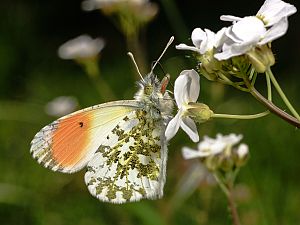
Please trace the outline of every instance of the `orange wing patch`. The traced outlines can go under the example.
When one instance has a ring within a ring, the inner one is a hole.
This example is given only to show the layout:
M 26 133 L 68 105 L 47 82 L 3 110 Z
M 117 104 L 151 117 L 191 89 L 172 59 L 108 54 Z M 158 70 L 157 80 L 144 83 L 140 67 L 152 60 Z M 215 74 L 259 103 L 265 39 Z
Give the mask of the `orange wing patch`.
M 60 166 L 65 167 L 73 166 L 80 161 L 85 153 L 86 147 L 90 140 L 90 132 L 88 132 L 91 127 L 91 119 L 92 121 L 91 113 L 85 112 L 60 120 L 58 126 L 55 130 L 52 135 L 52 154 L 53 158 Z

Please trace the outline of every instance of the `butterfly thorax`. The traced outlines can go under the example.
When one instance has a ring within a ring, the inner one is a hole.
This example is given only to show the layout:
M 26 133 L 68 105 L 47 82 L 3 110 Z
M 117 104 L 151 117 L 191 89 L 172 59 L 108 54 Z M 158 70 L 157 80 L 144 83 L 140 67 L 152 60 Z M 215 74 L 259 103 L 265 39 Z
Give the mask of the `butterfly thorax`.
M 144 79 L 138 82 L 139 89 L 134 98 L 139 101 L 141 105 L 146 111 L 150 113 L 151 117 L 159 119 L 160 118 L 164 118 L 162 119 L 167 120 L 171 117 L 172 113 L 173 105 L 173 101 L 169 95 L 165 90 L 162 90 L 163 83 L 159 81 L 159 80 L 153 73 L 149 73 Z

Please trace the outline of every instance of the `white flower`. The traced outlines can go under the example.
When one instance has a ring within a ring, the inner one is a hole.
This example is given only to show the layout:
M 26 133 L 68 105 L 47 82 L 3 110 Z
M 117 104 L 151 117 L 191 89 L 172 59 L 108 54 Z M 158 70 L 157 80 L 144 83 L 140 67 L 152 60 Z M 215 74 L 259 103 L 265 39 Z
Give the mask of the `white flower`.
M 256 16 L 262 19 L 264 23 L 267 27 L 271 26 L 277 23 L 283 18 L 287 17 L 293 14 L 297 11 L 296 7 L 290 4 L 280 0 L 266 0 L 260 9 L 257 13 Z
M 206 136 L 204 136 L 203 141 L 201 141 L 198 145 L 198 149 L 196 150 L 186 147 L 183 148 L 182 152 L 184 159 L 201 158 L 216 155 L 223 152 L 226 148 L 231 147 L 237 144 L 242 139 L 242 135 L 231 134 L 229 135 L 224 136 L 218 133 L 216 139 L 210 138 Z
M 59 57 L 63 59 L 79 59 L 95 57 L 104 47 L 105 46 L 105 42 L 104 40 L 100 38 L 92 39 L 90 36 L 86 35 L 82 35 L 74 39 L 68 41 L 59 47 L 58 52 Z
M 78 103 L 75 97 L 69 96 L 62 96 L 55 98 L 46 104 L 45 109 L 45 110 L 48 115 L 55 116 L 62 116 L 68 114 L 72 112 L 77 108 L 78 104 Z
M 200 28 L 195 28 L 192 33 L 191 38 L 194 45 L 195 46 L 189 46 L 185 44 L 180 44 L 176 46 L 177 49 L 182 50 L 190 50 L 195 51 L 201 54 L 205 54 L 206 52 L 211 50 L 214 48 L 218 48 L 223 42 L 225 36 L 224 36 L 226 29 L 227 28 L 222 28 L 221 30 L 216 33 L 215 33 L 208 29 L 204 29 L 204 31 Z
M 258 12 L 256 16 L 249 16 L 242 18 L 228 15 L 224 15 L 219 18 L 224 21 L 230 21 L 234 24 L 226 30 L 225 34 L 228 38 L 224 43 L 222 48 L 222 52 L 215 54 L 215 58 L 219 60 L 225 60 L 230 58 L 236 56 L 244 54 L 251 49 L 256 46 L 261 46 L 266 44 L 282 36 L 287 32 L 288 26 L 288 22 L 287 17 L 293 14 L 297 11 L 294 6 L 284 2 L 280 0 L 266 0 L 262 7 Z
M 200 89 L 200 78 L 198 74 L 195 70 L 185 70 L 180 73 L 179 77 L 175 81 L 174 93 L 176 104 L 177 102 L 178 111 L 176 115 L 168 124 L 165 134 L 167 141 L 174 137 L 180 127 L 188 134 L 191 139 L 195 142 L 199 141 L 199 137 L 196 125 L 194 121 L 186 115 L 186 111 L 188 108 L 188 104 L 193 102 L 194 104 L 197 100 L 199 95 Z

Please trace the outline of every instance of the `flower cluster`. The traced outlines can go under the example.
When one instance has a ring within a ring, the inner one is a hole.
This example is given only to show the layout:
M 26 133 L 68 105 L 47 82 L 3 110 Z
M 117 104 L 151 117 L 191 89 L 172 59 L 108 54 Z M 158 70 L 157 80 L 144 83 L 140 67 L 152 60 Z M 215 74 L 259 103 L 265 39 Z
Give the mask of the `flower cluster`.
M 183 157 L 186 159 L 200 158 L 208 169 L 212 171 L 216 170 L 231 171 L 244 165 L 248 158 L 248 146 L 243 143 L 237 146 L 236 145 L 242 140 L 242 135 L 238 135 L 234 134 L 226 135 L 225 136 L 218 134 L 215 139 L 204 136 L 203 140 L 198 145 L 197 151 L 188 147 L 184 147 L 182 151 Z
M 153 19 L 158 12 L 158 8 L 156 4 L 152 3 L 147 0 L 84 0 L 82 3 L 82 9 L 85 11 L 90 11 L 98 9 L 105 15 L 110 16 L 117 18 L 117 22 L 119 27 L 125 35 L 129 36 L 134 34 L 140 27 Z
M 86 59 L 95 58 L 101 51 L 103 49 L 105 45 L 105 41 L 101 38 L 92 39 L 89 35 L 81 35 L 77 37 L 68 41 L 59 47 L 58 52 L 59 57 L 63 59 L 77 59 L 75 60 Z
M 233 59 L 239 56 L 244 56 L 240 59 L 243 63 L 248 62 L 258 73 L 265 72 L 268 67 L 272 66 L 275 62 L 274 57 L 269 44 L 274 40 L 282 36 L 287 32 L 288 26 L 288 22 L 287 17 L 293 14 L 298 10 L 292 5 L 279 0 L 266 0 L 265 2 L 255 16 L 247 16 L 242 18 L 229 15 L 224 15 L 219 18 L 222 20 L 234 23 L 231 26 L 222 28 L 221 30 L 215 33 L 208 29 L 195 28 L 192 33 L 191 38 L 194 46 L 190 46 L 183 44 L 178 45 L 176 49 L 187 50 L 191 50 L 197 53 L 200 62 L 201 72 L 210 79 L 215 79 L 220 75 L 215 71 L 220 71 L 220 67 L 228 66 L 229 59 L 236 60 L 238 59 Z

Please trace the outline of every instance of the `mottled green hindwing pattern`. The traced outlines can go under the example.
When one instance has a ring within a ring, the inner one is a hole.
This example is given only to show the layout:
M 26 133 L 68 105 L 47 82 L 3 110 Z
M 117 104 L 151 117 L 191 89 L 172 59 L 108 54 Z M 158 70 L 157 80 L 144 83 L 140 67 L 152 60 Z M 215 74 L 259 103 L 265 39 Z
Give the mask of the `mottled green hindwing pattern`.
M 164 136 L 164 126 L 162 118 L 155 119 L 151 117 L 151 113 L 141 109 L 130 112 L 107 136 L 105 140 L 98 149 L 93 158 L 89 163 L 87 167 L 88 170 L 85 175 L 85 180 L 91 194 L 103 201 L 115 203 L 120 203 L 136 201 L 142 198 L 148 198 L 153 199 L 161 197 L 165 180 L 165 169 L 166 165 L 167 149 Z

